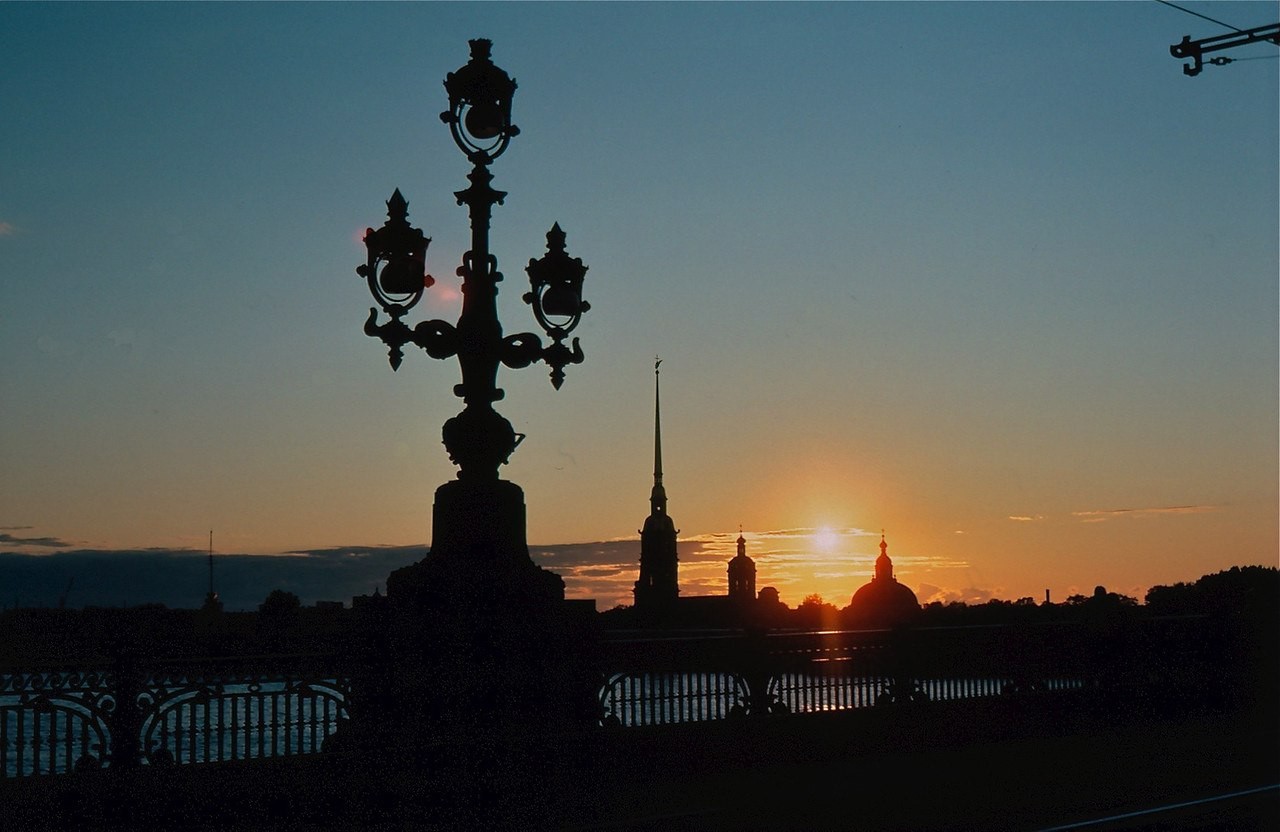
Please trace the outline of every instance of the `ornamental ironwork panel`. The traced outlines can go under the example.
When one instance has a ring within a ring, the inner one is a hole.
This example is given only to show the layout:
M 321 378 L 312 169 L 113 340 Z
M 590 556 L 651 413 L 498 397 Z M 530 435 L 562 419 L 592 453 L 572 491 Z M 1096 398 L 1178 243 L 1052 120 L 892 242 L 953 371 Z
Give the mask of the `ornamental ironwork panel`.
M 695 672 L 652 672 L 612 674 L 600 690 L 598 696 L 603 724 L 626 727 L 723 719 L 746 707 L 749 695 L 745 681 L 736 674 L 712 671 Z
M 105 672 L 52 670 L 37 672 L 0 672 L 0 777 L 16 777 L 69 772 L 73 770 L 102 767 L 111 754 L 109 721 L 116 706 L 111 677 Z
M 52 671 L 0 671 L 0 778 L 55 774 L 127 764 L 160 765 L 204 763 L 321 752 L 325 743 L 349 721 L 350 675 L 334 672 L 326 657 L 277 656 L 247 659 L 157 663 L 128 670 Z M 113 736 L 132 736 L 134 743 L 114 743 Z M 129 760 L 129 749 L 137 749 L 138 760 Z
M 197 763 L 314 753 L 322 750 L 325 742 L 349 719 L 346 694 L 349 686 L 346 680 L 330 679 L 300 680 L 256 676 L 247 680 L 242 673 L 230 676 L 206 675 L 149 685 L 138 699 L 144 716 L 141 729 L 141 746 L 146 761 L 152 765 Z

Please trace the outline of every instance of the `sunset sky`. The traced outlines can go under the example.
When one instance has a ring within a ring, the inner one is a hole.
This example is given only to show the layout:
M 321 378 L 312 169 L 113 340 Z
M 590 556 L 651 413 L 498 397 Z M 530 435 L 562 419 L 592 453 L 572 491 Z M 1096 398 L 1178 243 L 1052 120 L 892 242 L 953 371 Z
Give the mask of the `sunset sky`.
M 458 314 L 456 266 L 469 241 L 466 212 L 453 201 L 469 167 L 440 122 L 444 75 L 467 62 L 469 37 L 492 38 L 494 61 L 518 80 L 513 119 L 522 131 L 492 170 L 507 199 L 493 217 L 493 248 L 507 277 L 498 301 L 507 334 L 538 328 L 521 298 L 524 268 L 557 220 L 589 269 L 581 337 L 587 359 L 553 392 L 544 366 L 500 373 L 501 411 L 527 437 L 503 473 L 525 489 L 532 552 L 603 609 L 629 599 L 652 478 L 653 356 L 662 355 L 664 480 L 681 539 L 683 594 L 719 593 L 740 526 L 766 583 L 793 605 L 813 591 L 842 606 L 869 574 L 883 528 L 900 578 L 924 600 L 1086 594 L 1098 583 L 1129 595 L 1238 564 L 1278 563 L 1278 229 L 1280 225 L 1280 49 L 1263 43 L 1226 53 L 1240 61 L 1185 78 L 1168 45 L 1230 31 L 1156 2 L 1131 3 L 651 4 L 0 4 L 0 554 L 195 549 L 261 555 L 428 543 L 433 489 L 455 474 L 439 441 L 441 423 L 459 410 L 457 364 L 410 352 L 398 374 L 361 328 L 372 302 L 354 271 L 395 187 L 409 200 L 410 219 L 432 238 L 427 267 L 438 281 L 410 322 Z M 1241 29 L 1276 22 L 1275 3 L 1181 4 Z

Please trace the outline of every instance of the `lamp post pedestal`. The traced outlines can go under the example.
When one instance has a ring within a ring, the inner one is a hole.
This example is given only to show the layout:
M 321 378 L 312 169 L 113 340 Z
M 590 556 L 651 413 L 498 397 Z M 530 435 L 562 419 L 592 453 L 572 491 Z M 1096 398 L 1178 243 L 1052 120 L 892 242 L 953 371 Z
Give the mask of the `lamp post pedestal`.
M 444 562 L 455 561 L 469 569 L 503 572 L 507 569 L 522 569 L 533 564 L 529 555 L 526 538 L 526 508 L 522 489 L 514 483 L 502 480 L 488 481 L 455 480 L 442 485 L 436 490 L 433 511 L 433 538 L 431 546 L 432 556 Z
M 449 748 L 454 764 L 478 764 L 477 777 L 486 769 L 478 760 L 502 759 L 513 737 L 541 737 L 549 742 L 561 732 L 595 725 L 595 691 L 589 658 L 592 622 L 583 619 L 565 598 L 562 577 L 533 563 L 525 539 L 524 494 L 517 484 L 500 480 L 454 480 L 437 488 L 433 513 L 435 523 L 431 551 L 419 562 L 392 572 L 387 583 L 396 682 L 391 695 L 399 713 L 397 738 L 413 755 L 429 748 Z
M 433 508 L 433 538 L 430 551 L 421 562 L 395 571 L 388 580 L 388 594 L 393 602 L 434 609 L 458 607 L 486 611 L 495 619 L 504 619 L 530 604 L 553 605 L 564 600 L 564 582 L 559 576 L 534 564 L 529 554 L 526 539 L 526 514 L 523 491 L 516 483 L 500 480 L 466 481 L 459 478 L 438 487 Z

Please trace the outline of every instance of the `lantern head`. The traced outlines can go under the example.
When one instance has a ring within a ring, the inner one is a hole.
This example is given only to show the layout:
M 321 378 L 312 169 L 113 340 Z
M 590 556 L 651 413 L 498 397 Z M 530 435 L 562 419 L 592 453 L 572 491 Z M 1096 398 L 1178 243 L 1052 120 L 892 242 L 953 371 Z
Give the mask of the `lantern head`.
M 491 161 L 503 152 L 512 137 L 518 135 L 519 129 L 511 123 L 511 108 L 516 82 L 490 60 L 491 41 L 483 39 L 470 40 L 471 57 L 468 63 L 458 70 L 447 75 L 444 85 L 449 96 L 450 110 L 441 114 L 441 119 L 450 126 L 455 143 L 471 158 L 481 162 Z
M 582 299 L 582 288 L 587 269 L 581 259 L 568 256 L 565 247 L 566 235 L 557 222 L 547 234 L 547 253 L 540 259 L 530 261 L 526 271 L 530 280 L 531 291 L 524 295 L 525 302 L 532 305 L 537 319 L 546 331 L 558 340 L 575 328 L 582 314 L 590 309 L 590 305 Z
M 388 219 L 380 229 L 367 229 L 364 240 L 367 251 L 367 263 L 357 268 L 357 273 L 367 279 L 370 291 L 383 310 L 397 319 L 418 302 L 427 288 L 435 282 L 425 271 L 425 254 L 430 241 L 421 230 L 413 227 L 407 221 L 407 202 L 397 188 L 387 203 Z

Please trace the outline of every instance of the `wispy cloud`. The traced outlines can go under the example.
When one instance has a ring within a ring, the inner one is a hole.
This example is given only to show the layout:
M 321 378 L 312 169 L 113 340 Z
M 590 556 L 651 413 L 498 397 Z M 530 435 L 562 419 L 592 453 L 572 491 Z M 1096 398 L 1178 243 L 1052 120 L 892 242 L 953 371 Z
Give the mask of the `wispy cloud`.
M 54 537 L 18 537 L 5 531 L 0 533 L 0 544 L 18 547 L 51 548 L 67 548 L 73 544 Z M 16 531 L 30 529 L 30 526 L 17 526 L 3 528 Z
M 917 595 L 921 604 L 936 602 L 944 604 L 959 602 L 972 605 L 985 603 L 996 598 L 1003 598 L 1005 593 L 1003 588 L 990 589 L 971 587 L 955 590 L 945 589 L 928 583 L 919 585 Z
M 1081 522 L 1104 522 L 1109 519 L 1121 517 L 1143 518 L 1170 515 L 1183 515 L 1209 513 L 1217 511 L 1222 507 L 1214 505 L 1183 505 L 1179 506 L 1132 508 L 1126 508 L 1103 510 L 1072 511 L 1072 516 L 1081 518 Z
M 1044 519 L 1044 515 L 1009 515 L 1007 519 L 1017 522 L 1036 522 Z
M 330 547 L 324 548 L 292 550 L 283 554 L 297 556 L 311 556 L 323 558 L 357 558 L 374 556 L 415 557 L 420 559 L 426 554 L 429 546 L 425 543 L 402 546 L 371 546 L 367 545 Z

